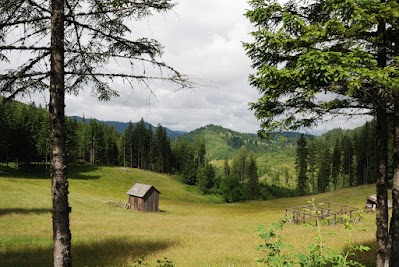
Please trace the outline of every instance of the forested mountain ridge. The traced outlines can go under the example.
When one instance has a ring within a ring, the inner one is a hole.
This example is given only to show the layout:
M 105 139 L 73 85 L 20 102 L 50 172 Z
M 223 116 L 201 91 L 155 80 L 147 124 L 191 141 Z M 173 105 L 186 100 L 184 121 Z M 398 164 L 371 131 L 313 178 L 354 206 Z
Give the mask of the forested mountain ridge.
M 274 152 L 278 149 L 280 149 L 295 145 L 297 139 L 300 135 L 300 133 L 292 132 L 274 133 L 269 139 L 265 140 L 259 138 L 256 134 L 250 133 L 241 133 L 216 125 L 211 124 L 179 136 L 176 140 L 184 139 L 188 142 L 193 142 L 199 139 L 203 139 L 206 146 L 206 158 L 209 160 L 219 160 L 230 159 L 236 155 L 239 149 L 244 146 L 249 151 L 259 156 L 265 153 Z
M 103 123 L 108 126 L 114 126 L 116 130 L 120 133 L 121 133 L 125 132 L 128 127 L 129 123 L 128 122 L 112 121 L 100 121 Z M 166 127 L 162 127 L 165 129 L 168 136 L 173 139 L 186 133 L 185 131 L 177 131 L 170 129 Z M 85 118 L 78 116 L 70 116 L 70 118 L 74 119 L 79 122 L 85 121 L 86 123 L 90 123 L 90 119 Z M 145 125 L 146 129 L 150 128 L 150 126 L 153 130 L 157 127 L 145 121 Z M 132 122 L 133 126 L 137 124 L 139 122 Z M 101 120 L 94 119 L 94 120 L 99 121 Z

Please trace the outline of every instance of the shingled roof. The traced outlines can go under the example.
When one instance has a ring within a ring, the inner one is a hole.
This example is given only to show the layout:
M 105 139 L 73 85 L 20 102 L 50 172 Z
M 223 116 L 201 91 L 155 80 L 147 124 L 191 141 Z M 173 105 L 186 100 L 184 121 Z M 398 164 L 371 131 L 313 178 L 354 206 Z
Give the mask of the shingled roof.
M 145 196 L 148 191 L 152 188 L 154 188 L 160 195 L 160 192 L 154 187 L 153 186 L 144 184 L 136 183 L 133 187 L 128 190 L 127 194 L 132 196 L 141 197 L 141 198 Z
M 371 195 L 367 197 L 368 200 L 376 204 L 377 204 L 377 195 L 375 194 L 373 195 Z M 388 200 L 388 208 L 392 208 L 392 201 Z

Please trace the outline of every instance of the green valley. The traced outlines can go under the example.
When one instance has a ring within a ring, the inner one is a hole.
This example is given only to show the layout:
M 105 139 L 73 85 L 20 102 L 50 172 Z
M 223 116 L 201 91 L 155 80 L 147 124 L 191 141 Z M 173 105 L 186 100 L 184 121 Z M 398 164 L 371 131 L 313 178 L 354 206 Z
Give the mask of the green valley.
M 282 198 L 268 201 L 255 201 L 227 204 L 214 204 L 221 201 L 211 196 L 196 193 L 193 187 L 181 184 L 173 176 L 129 168 L 128 171 L 117 167 L 86 166 L 71 166 L 69 170 L 72 240 L 73 245 L 72 256 L 74 266 L 135 266 L 139 257 L 143 257 L 152 266 L 156 266 L 156 260 L 166 257 L 177 266 L 257 266 L 256 259 L 263 255 L 255 248 L 262 243 L 255 231 L 261 225 L 268 225 L 284 217 L 285 208 L 305 204 L 311 197 Z M 39 172 L 24 174 L 10 167 L 0 166 L 0 258 L 1 266 L 52 266 L 51 198 L 50 189 L 51 180 L 43 173 Z M 142 213 L 125 210 L 124 205 L 127 199 L 126 191 L 136 182 L 152 184 L 161 192 L 160 213 Z M 318 202 L 332 201 L 338 202 L 345 198 L 345 204 L 361 208 L 365 206 L 365 197 L 375 191 L 374 186 L 362 186 L 325 193 L 315 196 Z M 305 245 L 314 242 L 315 229 L 300 225 L 288 224 L 282 232 L 285 242 L 298 246 L 298 251 L 306 249 Z M 351 235 L 355 243 L 374 246 L 375 236 L 375 215 L 371 213 L 364 216 Z M 322 228 L 325 245 L 341 251 L 347 248 L 345 240 L 348 236 L 342 224 L 327 226 Z M 368 266 L 373 266 L 375 253 L 369 252 L 358 254 L 354 257 Z

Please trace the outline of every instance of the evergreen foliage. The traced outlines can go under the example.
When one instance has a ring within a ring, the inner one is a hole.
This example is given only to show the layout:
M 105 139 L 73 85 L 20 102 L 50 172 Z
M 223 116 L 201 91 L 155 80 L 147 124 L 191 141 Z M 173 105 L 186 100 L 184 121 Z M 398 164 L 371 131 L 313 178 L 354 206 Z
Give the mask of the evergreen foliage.
M 88 124 L 84 120 L 79 122 L 72 118 L 66 118 L 66 155 L 68 163 L 76 163 L 81 162 L 96 165 L 117 165 L 134 167 L 142 166 L 146 169 L 163 173 L 169 173 L 173 171 L 173 157 L 170 140 L 162 126 L 159 124 L 154 135 L 151 129 L 142 128 L 144 119 L 138 124 L 139 130 L 130 123 L 124 134 L 118 133 L 115 128 L 92 118 Z M 0 155 L 0 162 L 8 163 L 15 162 L 20 169 L 30 169 L 35 166 L 47 165 L 49 161 L 50 147 L 49 133 L 50 123 L 47 111 L 33 104 L 29 105 L 14 101 L 10 101 L 0 107 L 0 111 L 3 115 L 1 126 L 5 130 L 1 132 L 0 141 L 1 146 Z M 145 146 L 139 151 L 139 144 Z
M 228 177 L 223 177 L 223 178 L 220 185 L 220 191 L 225 201 L 230 203 L 231 202 L 236 202 L 244 200 L 244 194 L 242 185 L 240 182 L 239 178 L 236 176 L 226 176 Z
M 306 174 L 308 178 L 306 186 L 311 189 L 306 193 L 320 193 L 333 190 L 340 188 L 375 183 L 377 175 L 377 168 L 375 152 L 376 137 L 374 133 L 376 125 L 374 120 L 370 122 L 367 122 L 362 126 L 353 130 L 348 130 L 334 129 L 318 137 L 308 137 L 306 143 L 306 147 L 308 156 L 303 164 L 307 166 Z M 300 161 L 301 151 L 304 141 L 299 138 L 297 148 L 296 163 L 297 169 Z M 388 161 L 393 162 L 392 154 Z M 300 179 L 298 175 L 297 180 L 299 184 Z M 393 167 L 391 167 L 391 173 L 393 173 Z M 390 144 L 392 147 L 392 138 Z M 392 179 L 391 175 L 388 179 Z
M 252 32 L 253 42 L 243 44 L 257 72 L 249 77 L 251 85 L 257 88 L 262 95 L 257 102 L 251 104 L 251 109 L 255 111 L 255 115 L 261 122 L 260 134 L 265 134 L 271 130 L 294 129 L 311 126 L 330 115 L 353 116 L 367 113 L 376 117 L 376 161 L 378 165 L 377 180 L 377 258 L 376 265 L 380 267 L 389 265 L 390 255 L 399 255 L 399 204 L 399 164 L 394 164 L 394 205 L 391 220 L 388 211 L 388 152 L 399 155 L 399 105 L 397 57 L 399 56 L 398 39 L 399 4 L 393 0 L 358 0 L 288 1 L 281 3 L 275 0 L 268 1 L 250 0 L 251 9 L 245 14 L 256 29 Z M 394 116 L 394 149 L 390 152 L 388 148 L 388 119 L 389 114 Z M 355 182 L 353 174 L 354 169 L 351 156 L 345 163 L 346 171 L 351 187 Z M 399 256 L 391 256 L 393 266 L 399 265 Z M 364 166 L 364 159 L 359 159 L 359 164 Z M 358 176 L 364 176 L 358 168 Z
M 308 178 L 307 174 L 308 168 L 308 154 L 307 143 L 305 135 L 302 134 L 297 143 L 297 154 L 296 161 L 295 166 L 296 164 L 297 178 L 297 187 L 298 193 L 301 197 L 307 193 L 307 186 Z
M 329 147 L 325 147 L 322 151 L 321 156 L 319 162 L 317 182 L 318 180 L 318 192 L 323 193 L 327 191 L 329 186 L 331 175 L 331 158 L 330 149 Z
M 214 188 L 216 175 L 214 168 L 211 164 L 208 163 L 198 169 L 197 174 L 197 184 L 202 193 L 209 193 L 212 188 Z

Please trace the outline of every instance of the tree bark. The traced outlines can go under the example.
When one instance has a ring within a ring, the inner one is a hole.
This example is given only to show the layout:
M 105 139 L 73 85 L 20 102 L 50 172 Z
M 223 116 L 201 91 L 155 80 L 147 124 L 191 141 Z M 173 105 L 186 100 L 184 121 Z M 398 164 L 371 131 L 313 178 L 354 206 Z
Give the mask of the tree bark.
M 51 65 L 50 88 L 50 102 L 49 107 L 51 126 L 51 143 L 52 141 L 51 162 L 52 191 L 53 209 L 52 207 L 53 226 L 54 266 L 71 266 L 71 233 L 69 227 L 69 217 L 70 209 L 68 201 L 68 184 L 66 172 L 65 151 L 65 95 L 64 72 L 64 0 L 52 0 L 51 41 Z
M 393 94 L 394 98 L 394 130 L 393 137 L 394 141 L 393 150 L 393 169 L 394 167 L 392 194 L 392 214 L 390 224 L 389 232 L 391 240 L 391 267 L 399 267 L 399 93 L 396 92 Z M 399 55 L 399 46 L 395 45 L 394 50 L 394 55 L 397 56 Z M 395 37 L 395 43 L 398 44 L 399 38 L 396 34 Z
M 389 247 L 390 243 L 388 225 L 388 212 L 387 173 L 388 160 L 387 157 L 388 132 L 387 127 L 387 108 L 384 99 L 384 95 L 380 95 L 385 91 L 380 88 L 376 88 L 377 95 L 376 112 L 376 121 L 377 125 L 376 129 L 377 143 L 377 159 L 378 169 L 376 189 L 377 197 L 376 224 L 377 254 L 376 267 L 389 267 Z M 377 30 L 377 34 L 379 38 L 377 57 L 378 67 L 382 69 L 386 67 L 387 61 L 386 36 L 386 22 L 382 19 L 380 19 Z M 381 3 L 385 2 L 387 0 L 381 0 Z
M 378 149 L 377 153 L 378 169 L 378 178 L 376 186 L 377 196 L 376 223 L 377 229 L 376 233 L 377 245 L 377 256 L 376 267 L 389 267 L 389 251 L 388 246 L 389 242 L 388 227 L 388 218 L 387 195 L 387 121 L 386 112 L 384 107 L 377 107 L 377 139 Z
M 399 267 L 399 159 L 399 99 L 399 95 L 395 94 L 394 119 L 394 174 L 393 178 L 392 199 L 393 204 L 392 209 L 392 214 L 390 223 L 390 227 L 389 231 L 391 239 L 391 267 Z

